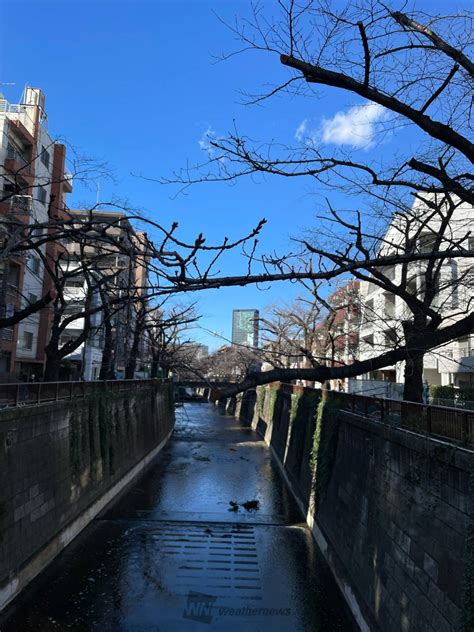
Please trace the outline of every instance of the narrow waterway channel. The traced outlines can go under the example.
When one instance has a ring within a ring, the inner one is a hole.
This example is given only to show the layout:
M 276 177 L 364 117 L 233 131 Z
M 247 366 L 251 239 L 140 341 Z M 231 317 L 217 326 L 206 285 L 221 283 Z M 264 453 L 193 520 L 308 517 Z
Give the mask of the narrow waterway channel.
M 232 418 L 221 414 L 210 404 L 186 404 L 178 409 L 176 429 L 170 442 L 146 474 L 82 533 L 16 603 L 0 626 L 2 632 L 52 631 L 56 630 L 132 632 L 190 630 L 303 630 L 325 632 L 358 630 L 272 458 L 269 449 L 253 431 Z M 241 504 L 258 500 L 258 508 L 247 510 Z

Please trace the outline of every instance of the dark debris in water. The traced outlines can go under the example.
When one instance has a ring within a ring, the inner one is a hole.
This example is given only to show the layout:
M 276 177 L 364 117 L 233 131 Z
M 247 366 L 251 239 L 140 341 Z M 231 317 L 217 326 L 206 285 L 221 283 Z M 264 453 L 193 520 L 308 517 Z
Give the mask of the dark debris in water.
M 238 503 L 234 501 L 229 502 L 230 507 L 229 510 L 235 512 L 239 510 L 239 506 L 243 508 L 249 512 L 258 510 L 260 507 L 260 501 L 256 499 L 248 501 L 242 503 Z

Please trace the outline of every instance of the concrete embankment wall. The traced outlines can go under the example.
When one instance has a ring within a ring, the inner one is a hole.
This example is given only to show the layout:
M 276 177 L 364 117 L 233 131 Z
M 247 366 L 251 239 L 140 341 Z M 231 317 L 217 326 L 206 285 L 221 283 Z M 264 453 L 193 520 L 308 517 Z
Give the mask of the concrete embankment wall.
M 14 599 L 24 587 L 59 554 L 81 530 L 142 471 L 166 442 L 174 427 L 174 402 L 172 385 L 152 381 L 138 385 L 130 383 L 126 390 L 111 392 L 105 384 L 98 384 L 95 392 L 85 397 L 37 405 L 0 410 L 0 609 Z
M 325 556 L 362 630 L 437 632 L 474 629 L 474 557 L 473 492 L 474 474 L 473 453 L 437 440 L 359 417 L 338 409 L 336 394 L 323 407 L 319 391 L 272 384 L 228 402 L 228 411 L 251 423 L 271 447 L 319 545 Z

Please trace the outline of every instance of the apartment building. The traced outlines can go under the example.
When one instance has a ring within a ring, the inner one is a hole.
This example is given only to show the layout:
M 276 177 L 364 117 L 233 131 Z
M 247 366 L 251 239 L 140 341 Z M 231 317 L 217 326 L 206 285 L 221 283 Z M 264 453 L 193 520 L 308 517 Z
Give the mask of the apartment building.
M 405 302 L 398 296 L 381 288 L 373 283 L 366 281 L 361 283 L 362 316 L 359 333 L 360 337 L 359 356 L 362 360 L 387 351 L 402 343 L 404 338 L 402 326 L 403 321 L 412 318 Z M 432 304 L 435 310 L 443 317 L 444 325 L 448 325 L 460 318 L 472 308 L 474 297 L 474 259 L 467 257 L 460 257 L 453 259 L 446 259 L 441 267 L 437 294 Z M 474 387 L 474 334 L 450 343 L 425 355 L 424 364 L 424 380 L 433 385 L 453 385 L 457 387 Z M 445 231 L 446 239 L 440 250 L 459 244 L 467 250 L 474 251 L 474 229 L 474 208 L 464 203 L 459 203 L 449 223 L 449 231 Z M 417 197 L 412 210 L 412 217 L 420 219 L 413 223 L 413 230 L 417 229 L 417 253 L 429 253 L 436 235 L 440 229 L 440 218 Z M 407 284 L 410 293 L 422 297 L 425 291 L 425 276 L 427 261 L 410 262 L 408 269 Z M 401 383 L 404 378 L 404 363 L 400 362 L 363 376 L 363 379 Z M 390 250 L 401 244 L 401 240 L 409 238 L 401 227 L 400 223 L 394 222 L 385 235 L 383 248 Z M 401 283 L 403 270 L 402 265 L 394 265 L 383 270 L 384 274 L 396 284 Z M 427 226 L 420 231 L 420 226 Z
M 148 280 L 147 274 L 146 235 L 139 231 L 135 231 L 124 213 L 98 210 L 91 211 L 83 210 L 68 210 L 69 217 L 83 223 L 93 220 L 95 232 L 99 227 L 107 229 L 108 239 L 95 239 L 93 235 L 73 239 L 67 245 L 68 253 L 65 263 L 65 271 L 68 276 L 65 286 L 65 294 L 69 303 L 65 316 L 83 311 L 87 292 L 92 287 L 91 311 L 98 310 L 90 315 L 90 332 L 86 340 L 75 351 L 64 358 L 62 364 L 62 379 L 98 379 L 102 362 L 105 336 L 104 327 L 104 313 L 101 307 L 104 294 L 112 301 L 124 299 L 122 303 L 113 303 L 109 311 L 114 343 L 112 358 L 117 378 L 123 378 L 136 324 L 138 299 L 146 304 Z M 73 320 L 63 333 L 60 341 L 61 345 L 80 336 L 85 326 L 84 317 Z M 140 342 L 138 372 L 144 376 L 144 365 L 149 360 L 148 337 L 143 335 Z M 81 271 L 85 262 L 88 270 L 88 279 Z M 142 250 L 142 255 L 135 255 Z
M 359 319 L 360 321 L 359 281 L 350 280 L 340 284 L 327 299 L 329 310 L 321 317 L 318 302 L 306 313 L 295 313 L 293 323 L 296 326 L 289 328 L 295 338 L 288 339 L 286 331 L 282 338 L 268 341 L 261 349 L 268 359 L 262 366 L 262 371 L 272 370 L 276 365 L 294 369 L 300 368 L 307 369 L 313 366 L 309 356 L 302 351 L 307 350 L 318 363 L 330 366 L 340 366 L 353 363 L 357 356 Z M 331 380 L 331 388 L 340 390 L 345 389 L 345 380 Z M 304 386 L 314 386 L 314 381 L 298 379 L 297 383 Z M 272 356 L 278 359 L 278 363 L 272 362 Z
M 53 141 L 48 132 L 44 93 L 39 89 L 26 87 L 19 104 L 11 104 L 0 94 L 0 229 L 7 235 L 12 231 L 12 221 L 30 225 L 47 221 L 49 217 L 61 217 L 64 210 L 67 194 L 72 191 L 72 178 L 65 170 L 66 147 Z M 47 308 L 32 315 L 15 326 L 0 330 L 0 374 L 5 379 L 15 376 L 30 379 L 42 377 L 44 362 L 44 347 L 48 338 L 51 314 Z M 35 302 L 51 288 L 52 282 L 46 273 L 39 253 L 30 252 L 27 256 L 16 256 L 0 259 L 0 308 L 2 315 L 7 316 L 31 303 Z M 55 258 L 60 244 L 50 243 L 40 248 L 43 255 Z
M 333 351 L 335 364 L 345 365 L 353 363 L 357 356 L 359 337 L 360 307 L 359 295 L 360 285 L 359 281 L 352 280 L 345 283 L 329 296 L 328 301 L 332 311 L 328 315 L 324 322 L 326 333 L 326 355 L 328 350 Z

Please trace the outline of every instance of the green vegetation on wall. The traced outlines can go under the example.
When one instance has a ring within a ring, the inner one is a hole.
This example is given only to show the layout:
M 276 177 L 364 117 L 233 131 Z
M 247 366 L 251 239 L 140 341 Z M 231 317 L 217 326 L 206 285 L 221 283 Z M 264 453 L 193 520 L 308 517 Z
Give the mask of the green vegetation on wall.
M 265 386 L 259 386 L 261 387 L 257 387 L 257 391 L 256 410 L 259 417 L 259 418 L 263 418 L 264 416 L 264 412 L 266 393 L 267 390 Z
M 316 423 L 313 440 L 310 463 L 313 476 L 315 511 L 319 504 L 324 497 L 328 486 L 335 458 L 337 446 L 339 426 L 339 421 L 338 417 L 340 409 L 336 394 L 327 393 L 325 397 L 321 398 L 316 413 Z
M 296 417 L 299 405 L 299 402 L 301 398 L 301 394 L 297 393 L 293 393 L 291 396 L 290 414 L 289 419 L 289 423 L 291 429 L 296 418 Z
M 299 398 L 296 416 L 305 418 L 306 419 L 312 418 L 316 412 L 320 401 L 321 394 L 320 390 L 305 389 L 302 394 Z
M 279 391 L 277 388 L 271 386 L 268 390 L 268 396 L 266 399 L 266 403 L 267 405 L 265 418 L 269 421 L 273 419 Z
M 115 474 L 120 450 L 127 449 L 136 442 L 136 434 L 137 406 L 139 406 L 142 416 L 154 418 L 155 404 L 154 389 L 147 388 L 124 394 L 117 400 L 109 390 L 100 385 L 95 392 L 82 399 L 71 399 L 69 442 L 71 471 L 74 477 L 80 478 L 83 485 L 90 481 L 97 481 Z M 165 389 L 164 395 L 168 412 L 174 403 L 169 389 Z

